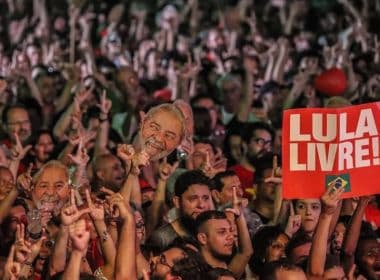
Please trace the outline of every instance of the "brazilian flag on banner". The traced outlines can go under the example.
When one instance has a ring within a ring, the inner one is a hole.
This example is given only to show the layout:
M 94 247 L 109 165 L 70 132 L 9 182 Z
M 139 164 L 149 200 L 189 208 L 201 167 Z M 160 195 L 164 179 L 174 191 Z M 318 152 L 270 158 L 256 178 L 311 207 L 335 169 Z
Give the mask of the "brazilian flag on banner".
M 341 187 L 345 188 L 345 192 L 349 192 L 351 191 L 350 176 L 348 173 L 347 174 L 331 175 L 326 175 L 325 180 L 325 187 L 326 189 L 330 187 L 332 185 L 337 189 L 341 188 Z

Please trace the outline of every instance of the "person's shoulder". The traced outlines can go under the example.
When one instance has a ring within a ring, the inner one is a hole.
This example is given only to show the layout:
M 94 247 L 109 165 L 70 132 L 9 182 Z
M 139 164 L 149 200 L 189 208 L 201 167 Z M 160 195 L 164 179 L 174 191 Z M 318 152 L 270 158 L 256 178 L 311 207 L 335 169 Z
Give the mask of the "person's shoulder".
M 148 243 L 153 246 L 158 248 L 163 249 L 167 247 L 175 240 L 178 235 L 175 231 L 171 223 L 167 223 L 169 224 L 164 225 L 152 232 L 151 237 L 150 235 Z
M 153 232 L 153 234 L 158 234 L 162 236 L 176 234 L 176 233 L 171 223 L 168 223 L 160 227 Z
M 253 172 L 244 167 L 242 164 L 237 164 L 232 166 L 228 169 L 235 171 L 235 172 L 240 174 L 243 173 L 247 173 L 252 174 Z

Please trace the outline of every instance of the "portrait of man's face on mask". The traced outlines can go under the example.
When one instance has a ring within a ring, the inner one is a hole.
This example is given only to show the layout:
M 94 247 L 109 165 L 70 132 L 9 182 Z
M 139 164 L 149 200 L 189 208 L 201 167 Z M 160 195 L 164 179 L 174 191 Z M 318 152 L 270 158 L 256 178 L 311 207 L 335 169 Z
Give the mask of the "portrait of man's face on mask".
M 170 154 L 181 142 L 184 136 L 185 130 L 185 123 L 183 115 L 179 109 L 175 106 L 170 104 L 165 104 L 152 108 L 147 114 L 142 116 L 140 132 L 140 143 L 141 149 L 147 153 L 151 160 L 156 160 L 164 157 Z
M 69 183 L 68 173 L 64 166 L 51 164 L 53 162 L 49 162 L 46 166 L 42 168 L 35 179 L 32 190 L 31 195 L 33 202 L 38 209 L 43 209 L 44 211 L 55 212 L 59 212 L 64 203 L 68 200 L 70 192 L 69 191 Z

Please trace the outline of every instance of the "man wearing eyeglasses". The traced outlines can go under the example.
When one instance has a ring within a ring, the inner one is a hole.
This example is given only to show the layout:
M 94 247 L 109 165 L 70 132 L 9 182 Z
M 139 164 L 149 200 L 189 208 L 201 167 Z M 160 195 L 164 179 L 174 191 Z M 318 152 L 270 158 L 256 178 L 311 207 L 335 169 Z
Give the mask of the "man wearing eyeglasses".
M 256 168 L 257 162 L 261 157 L 272 150 L 272 143 L 275 135 L 274 131 L 268 124 L 261 122 L 247 123 L 244 132 L 242 136 L 242 143 L 243 157 L 240 163 L 230 168 L 236 172 L 242 184 L 243 194 L 244 197 L 251 199 L 253 192 L 252 190 L 254 174 Z

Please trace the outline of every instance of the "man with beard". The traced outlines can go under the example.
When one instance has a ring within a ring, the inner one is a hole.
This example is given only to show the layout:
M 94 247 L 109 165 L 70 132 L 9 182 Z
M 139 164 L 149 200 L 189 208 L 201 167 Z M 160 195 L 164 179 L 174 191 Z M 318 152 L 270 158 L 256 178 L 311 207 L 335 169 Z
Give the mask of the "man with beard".
M 93 186 L 97 189 L 104 187 L 108 188 L 114 192 L 118 192 L 121 188 L 124 182 L 125 178 L 125 170 L 119 158 L 112 154 L 105 154 L 97 157 L 94 161 L 93 165 L 94 177 Z
M 236 278 L 240 280 L 245 271 L 245 268 L 253 252 L 252 246 L 244 216 L 240 211 L 234 212 L 235 216 L 235 221 L 239 238 L 237 252 L 233 252 L 235 241 L 234 232 L 232 226 L 225 213 L 220 211 L 211 210 L 202 213 L 196 218 L 197 228 L 197 239 L 201 247 L 200 251 L 202 256 L 209 265 L 213 267 L 218 267 L 231 270 Z
M 193 237 L 195 226 L 195 220 L 200 213 L 214 208 L 213 202 L 211 197 L 210 188 L 211 182 L 200 170 L 193 170 L 192 171 L 188 171 L 180 175 L 175 183 L 175 195 L 173 198 L 173 202 L 176 208 L 178 208 L 180 213 L 180 218 L 172 222 L 161 227 L 153 232 L 148 243 L 153 246 L 161 250 L 168 247 L 177 237 Z
M 252 188 L 253 184 L 254 173 L 257 166 L 257 160 L 272 149 L 272 144 L 274 137 L 274 131 L 268 124 L 261 122 L 252 123 L 246 124 L 245 132 L 242 137 L 243 143 L 242 143 L 244 153 L 243 158 L 240 163 L 230 168 L 235 171 L 239 178 L 242 184 L 243 196 L 247 198 L 251 198 L 248 189 Z

